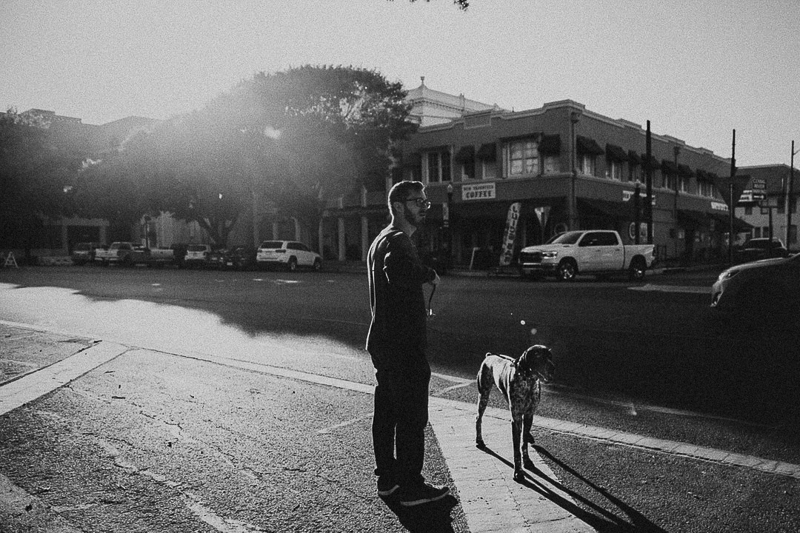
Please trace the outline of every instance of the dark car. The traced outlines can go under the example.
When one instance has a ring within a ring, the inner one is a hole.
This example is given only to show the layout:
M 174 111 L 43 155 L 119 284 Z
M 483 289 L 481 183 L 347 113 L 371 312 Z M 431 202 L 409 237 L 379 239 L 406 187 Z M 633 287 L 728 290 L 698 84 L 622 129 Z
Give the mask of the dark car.
M 84 242 L 75 244 L 72 251 L 71 258 L 74 264 L 79 265 L 94 262 L 95 258 L 95 252 L 97 248 L 102 248 L 102 244 L 95 242 Z
M 716 309 L 748 316 L 753 320 L 762 320 L 766 317 L 778 315 L 788 315 L 796 318 L 800 316 L 800 253 L 788 258 L 779 258 L 767 259 L 734 266 L 722 272 L 713 286 L 711 292 L 711 306 Z
M 737 263 L 744 263 L 763 259 L 774 258 L 785 258 L 789 256 L 789 252 L 780 239 L 758 238 L 752 238 L 735 250 L 735 258 Z
M 238 245 L 230 248 L 213 251 L 207 266 L 224 270 L 249 270 L 256 267 L 256 249 L 245 245 Z

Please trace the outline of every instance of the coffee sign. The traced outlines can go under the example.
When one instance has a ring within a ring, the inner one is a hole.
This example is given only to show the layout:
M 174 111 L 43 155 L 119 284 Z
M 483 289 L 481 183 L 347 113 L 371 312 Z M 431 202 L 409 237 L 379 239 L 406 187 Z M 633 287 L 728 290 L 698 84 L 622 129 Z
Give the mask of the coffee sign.
M 466 201 L 496 199 L 496 190 L 495 183 L 484 183 L 482 184 L 464 184 L 462 187 L 462 200 Z

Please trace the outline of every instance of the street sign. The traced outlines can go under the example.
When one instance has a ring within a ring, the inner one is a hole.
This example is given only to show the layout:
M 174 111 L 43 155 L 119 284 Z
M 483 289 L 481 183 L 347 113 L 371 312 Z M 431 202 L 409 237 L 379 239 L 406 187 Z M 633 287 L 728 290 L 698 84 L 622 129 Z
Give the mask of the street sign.
M 766 180 L 762 178 L 753 178 L 752 183 L 752 189 L 755 191 L 765 191 L 766 189 Z

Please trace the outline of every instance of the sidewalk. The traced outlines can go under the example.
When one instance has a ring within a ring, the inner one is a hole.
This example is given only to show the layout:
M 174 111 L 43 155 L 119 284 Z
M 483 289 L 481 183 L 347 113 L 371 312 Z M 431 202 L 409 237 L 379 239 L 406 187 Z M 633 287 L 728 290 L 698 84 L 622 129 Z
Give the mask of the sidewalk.
M 334 499 L 340 515 L 321 529 L 336 531 L 466 531 L 477 532 L 536 531 L 594 531 L 569 511 L 577 508 L 552 471 L 533 450 L 532 455 L 538 471 L 529 473 L 525 485 L 511 481 L 511 445 L 506 411 L 489 407 L 484 424 L 484 435 L 491 448 L 487 454 L 474 447 L 474 405 L 432 397 L 430 411 L 431 434 L 426 452 L 426 475 L 432 482 L 449 484 L 456 498 L 411 511 L 377 499 L 371 473 L 369 432 L 372 386 L 338 379 L 213 356 L 167 354 L 30 328 L 20 324 L 0 322 L 3 368 L 12 368 L 16 359 L 28 365 L 14 376 L 9 372 L 0 383 L 0 425 L 4 418 L 27 420 L 29 408 L 66 386 L 87 395 L 105 379 L 121 380 L 126 372 L 135 372 L 135 378 L 145 382 L 138 374 L 143 367 L 153 372 L 153 380 L 165 372 L 157 366 L 171 355 L 178 355 L 177 364 L 188 365 L 184 374 L 200 367 L 198 363 L 218 365 L 219 373 L 236 372 L 240 376 L 269 376 L 270 409 L 284 409 L 287 422 L 274 427 L 262 427 L 277 422 L 261 420 L 259 429 L 266 434 L 283 435 L 274 445 L 278 463 L 301 461 L 300 474 L 269 476 L 282 512 L 271 518 L 275 528 L 285 529 L 293 512 L 300 521 L 306 508 L 310 517 L 317 519 L 316 494 L 307 499 L 297 496 L 308 491 L 309 481 L 330 500 L 330 490 L 319 484 L 335 487 L 347 478 L 348 491 L 338 490 Z M 33 495 L 10 481 L 0 471 L 0 523 L 2 531 L 80 532 L 81 526 L 73 516 L 91 517 L 91 508 L 77 514 L 74 508 L 52 504 L 60 499 L 57 488 L 61 482 L 53 479 L 49 493 Z M 187 520 L 199 520 L 222 532 L 244 533 L 263 530 L 246 522 L 232 520 L 195 491 L 184 491 L 177 473 L 149 468 L 135 459 L 137 449 L 128 450 L 111 438 L 116 429 L 109 427 L 109 437 L 93 433 L 96 446 L 109 450 L 108 461 L 142 481 L 156 481 L 163 489 L 180 493 L 182 500 L 190 502 Z M 139 433 L 168 432 L 187 447 L 199 447 L 203 440 L 187 430 L 171 428 L 168 413 L 161 427 L 142 427 L 121 441 L 135 439 Z M 321 398 L 323 405 L 335 405 L 344 412 L 361 412 L 360 416 L 313 413 Z M 259 467 L 233 465 L 241 476 L 260 478 Z M 80 410 L 59 415 L 76 418 L 69 425 L 82 425 Z M 150 396 L 145 393 L 136 403 L 140 409 Z M 210 477 L 226 478 L 227 472 L 210 472 Z M 230 398 L 231 405 L 244 405 L 243 399 Z M 59 471 L 66 479 L 80 473 Z M 347 453 L 347 442 L 356 448 Z M 216 447 L 205 454 L 218 454 Z M 298 448 L 307 452 L 298 457 Z M 240 498 L 253 496 L 245 491 Z

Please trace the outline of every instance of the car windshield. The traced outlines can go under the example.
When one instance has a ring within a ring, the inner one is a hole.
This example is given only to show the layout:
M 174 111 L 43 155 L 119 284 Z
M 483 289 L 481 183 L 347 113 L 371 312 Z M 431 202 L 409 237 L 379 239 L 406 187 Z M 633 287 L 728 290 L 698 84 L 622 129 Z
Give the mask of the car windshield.
M 550 240 L 547 244 L 575 244 L 584 232 L 576 231 L 574 232 L 567 232 L 557 236 Z
M 266 249 L 278 249 L 283 248 L 283 241 L 266 241 L 261 244 L 261 248 Z
M 192 245 L 188 246 L 187 250 L 193 252 L 199 252 L 206 251 L 206 247 L 203 245 Z

